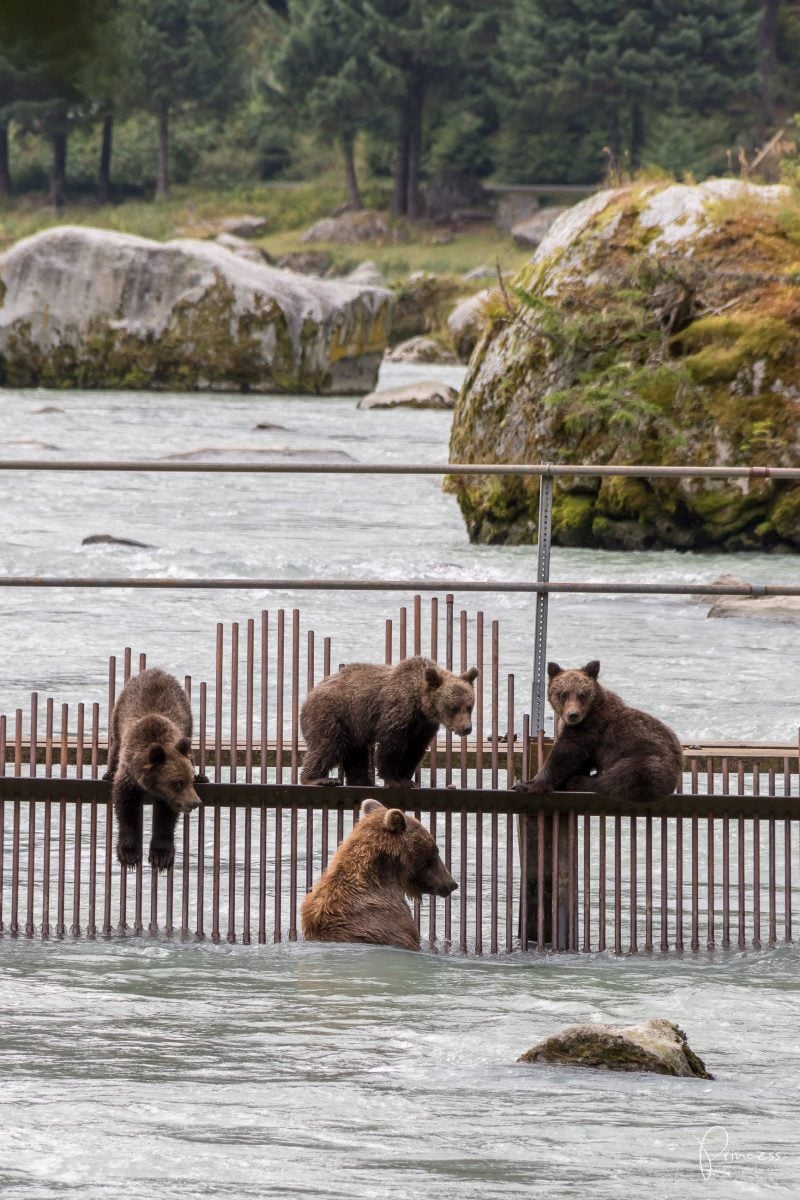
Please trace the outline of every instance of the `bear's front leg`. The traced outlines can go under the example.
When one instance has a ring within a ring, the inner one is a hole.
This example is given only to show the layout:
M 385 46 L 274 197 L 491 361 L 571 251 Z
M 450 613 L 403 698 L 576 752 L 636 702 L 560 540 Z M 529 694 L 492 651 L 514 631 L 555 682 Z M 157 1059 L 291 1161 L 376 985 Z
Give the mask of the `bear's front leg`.
M 149 863 L 157 871 L 167 871 L 173 866 L 175 857 L 174 834 L 178 813 L 163 802 L 156 800 L 153 804 L 153 816 L 152 833 L 149 852 Z
M 112 796 L 118 827 L 116 848 L 118 861 L 124 869 L 134 869 L 142 861 L 142 801 L 145 794 L 136 784 L 124 776 L 116 776 L 112 786 Z
M 586 756 L 579 746 L 569 742 L 562 737 L 555 744 L 543 767 L 532 780 L 523 781 L 515 785 L 515 791 L 531 794 L 543 794 L 563 789 L 568 780 L 583 773 L 587 769 Z

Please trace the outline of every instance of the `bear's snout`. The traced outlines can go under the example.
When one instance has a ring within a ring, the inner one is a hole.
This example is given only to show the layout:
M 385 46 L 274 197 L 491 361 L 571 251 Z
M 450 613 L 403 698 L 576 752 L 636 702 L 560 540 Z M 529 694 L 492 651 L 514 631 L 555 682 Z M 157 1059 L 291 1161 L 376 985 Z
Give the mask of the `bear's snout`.
M 445 898 L 452 894 L 457 889 L 458 885 L 455 880 L 452 880 L 448 883 L 439 885 L 435 890 L 438 896 Z
M 571 709 L 573 710 L 566 711 L 564 715 L 566 722 L 573 725 L 579 723 L 581 719 L 581 712 L 577 709 Z
M 201 800 L 193 791 L 190 795 L 181 797 L 177 805 L 178 812 L 184 814 L 188 814 L 201 806 Z

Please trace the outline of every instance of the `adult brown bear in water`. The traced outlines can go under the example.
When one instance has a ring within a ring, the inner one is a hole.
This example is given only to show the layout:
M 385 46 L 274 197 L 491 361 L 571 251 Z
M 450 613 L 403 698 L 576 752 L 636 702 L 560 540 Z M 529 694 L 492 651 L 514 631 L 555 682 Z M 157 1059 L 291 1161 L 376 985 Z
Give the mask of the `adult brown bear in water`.
M 420 946 L 419 934 L 405 898 L 419 899 L 422 893 L 448 897 L 457 885 L 441 858 L 433 837 L 419 821 L 397 808 L 387 809 L 376 799 L 365 799 L 361 806 L 361 817 L 351 833 L 341 844 L 322 877 L 302 902 L 301 919 L 304 938 L 309 941 L 356 942 L 388 945 L 417 951 Z
M 557 791 L 587 791 L 618 800 L 648 801 L 662 798 L 674 792 L 680 782 L 683 765 L 682 747 L 673 731 L 655 717 L 626 705 L 619 696 L 598 684 L 600 662 L 595 660 L 580 669 L 563 669 L 555 662 L 548 663 L 548 699 L 561 725 L 552 750 L 543 767 L 533 779 L 518 784 L 516 790 L 533 793 Z

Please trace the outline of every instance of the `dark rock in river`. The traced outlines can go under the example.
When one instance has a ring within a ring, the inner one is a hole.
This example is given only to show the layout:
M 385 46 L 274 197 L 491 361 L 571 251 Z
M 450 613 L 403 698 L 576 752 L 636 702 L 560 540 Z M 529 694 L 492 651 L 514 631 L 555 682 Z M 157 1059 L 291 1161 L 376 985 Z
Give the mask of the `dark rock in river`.
M 121 538 L 108 534 L 100 534 L 98 535 L 91 535 L 82 539 L 81 545 L 87 545 L 104 544 L 125 546 L 139 548 L 154 548 L 153 546 L 133 539 Z
M 539 1043 L 522 1055 L 518 1062 L 585 1067 L 611 1071 L 658 1073 L 665 1075 L 713 1079 L 702 1060 L 690 1049 L 685 1033 L 676 1025 L 661 1017 L 625 1027 L 602 1023 L 574 1024 Z
M 238 462 L 257 461 L 278 463 L 287 462 L 341 463 L 357 461 L 344 451 L 305 449 L 234 447 L 229 448 L 209 447 L 170 454 L 162 457 L 166 461 L 181 461 Z

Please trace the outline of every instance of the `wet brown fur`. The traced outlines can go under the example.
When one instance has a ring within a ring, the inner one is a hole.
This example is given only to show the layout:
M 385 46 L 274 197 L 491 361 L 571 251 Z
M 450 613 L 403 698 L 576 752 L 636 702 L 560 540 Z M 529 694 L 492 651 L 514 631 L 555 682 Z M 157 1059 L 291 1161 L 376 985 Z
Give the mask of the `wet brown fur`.
M 418 899 L 423 894 L 450 895 L 457 885 L 441 859 L 434 839 L 420 823 L 397 808 L 387 809 L 375 799 L 362 802 L 360 821 L 339 847 L 323 875 L 303 901 L 301 912 L 302 934 L 307 941 L 352 942 L 387 945 L 410 950 L 420 950 L 419 934 L 405 898 Z
M 328 784 L 339 782 L 328 778 L 328 773 L 338 765 L 348 785 L 374 786 L 376 768 L 386 786 L 409 784 L 440 724 L 460 735 L 470 734 L 474 699 L 473 682 L 478 673 L 474 668 L 458 676 L 423 657 L 405 659 L 395 666 L 354 663 L 312 688 L 302 708 L 299 722 L 308 747 L 301 772 L 301 783 Z
M 535 793 L 558 791 L 589 791 L 615 800 L 643 802 L 662 798 L 674 792 L 680 781 L 683 764 L 682 748 L 674 732 L 657 718 L 625 704 L 620 697 L 598 683 L 600 663 L 594 660 L 581 669 L 564 670 L 556 663 L 548 663 L 548 699 L 561 725 L 555 744 L 543 768 L 533 779 L 517 785 L 518 790 Z
M 179 814 L 190 812 L 201 804 L 194 788 L 195 777 L 191 754 L 192 715 L 186 696 L 177 679 L 160 669 L 149 669 L 130 679 L 123 689 L 114 706 L 109 735 L 108 779 L 112 781 L 112 796 L 118 823 L 117 856 L 122 867 L 133 869 L 142 859 L 142 804 L 146 797 L 153 800 L 152 834 L 148 862 L 158 870 L 167 870 L 174 862 L 174 830 Z

